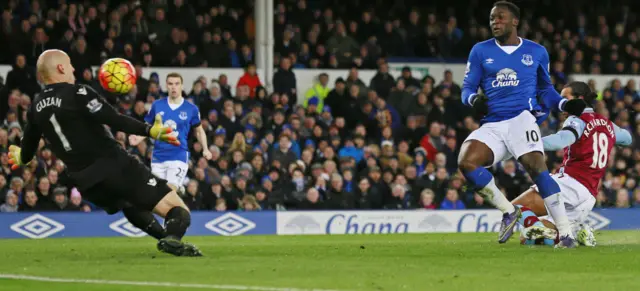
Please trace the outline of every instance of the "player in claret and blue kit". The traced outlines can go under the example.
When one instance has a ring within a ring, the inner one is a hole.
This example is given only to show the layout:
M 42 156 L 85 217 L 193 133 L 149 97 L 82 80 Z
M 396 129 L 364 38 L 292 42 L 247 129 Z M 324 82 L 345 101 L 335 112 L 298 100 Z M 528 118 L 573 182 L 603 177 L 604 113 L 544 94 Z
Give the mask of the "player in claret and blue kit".
M 564 157 L 562 167 L 559 172 L 551 176 L 560 185 L 562 199 L 565 205 L 573 234 L 580 245 L 589 246 L 596 246 L 596 241 L 592 231 L 585 221 L 595 204 L 600 180 L 604 177 L 613 145 L 628 146 L 632 143 L 632 135 L 592 109 L 592 105 L 597 96 L 585 82 L 571 82 L 562 90 L 561 95 L 569 99 L 582 99 L 589 105 L 580 116 L 569 116 L 565 121 L 561 130 L 556 133 L 542 138 L 545 151 L 553 151 L 564 149 Z M 521 243 L 526 244 L 534 244 L 538 243 L 553 244 L 556 238 L 556 231 L 553 225 L 553 220 L 548 218 L 541 221 L 537 216 L 544 216 L 548 214 L 543 201 L 538 193 L 537 186 L 533 187 L 511 202 L 521 209 L 523 213 L 520 223 L 525 229 L 521 232 Z M 550 227 L 545 229 L 543 223 Z
M 517 31 L 520 15 L 520 9 L 511 2 L 501 1 L 495 3 L 490 15 L 490 25 L 494 38 L 476 44 L 472 49 L 469 56 L 463 85 L 462 102 L 484 115 L 481 127 L 472 133 L 462 145 L 459 160 L 459 167 L 470 185 L 483 197 L 504 213 L 498 241 L 503 244 L 512 236 L 514 228 L 522 215 L 521 210 L 511 204 L 496 185 L 493 176 L 486 168 L 513 156 L 523 165 L 537 186 L 548 210 L 555 222 L 560 235 L 559 247 L 576 247 L 576 242 L 570 230 L 570 224 L 560 194 L 560 187 L 551 177 L 545 163 L 543 144 L 538 124 L 546 118 L 549 109 L 555 109 L 579 116 L 586 107 L 586 103 L 580 99 L 568 100 L 561 97 L 551 83 L 549 73 L 549 57 L 545 48 L 534 42 L 518 37 Z M 477 93 L 480 87 L 483 93 Z

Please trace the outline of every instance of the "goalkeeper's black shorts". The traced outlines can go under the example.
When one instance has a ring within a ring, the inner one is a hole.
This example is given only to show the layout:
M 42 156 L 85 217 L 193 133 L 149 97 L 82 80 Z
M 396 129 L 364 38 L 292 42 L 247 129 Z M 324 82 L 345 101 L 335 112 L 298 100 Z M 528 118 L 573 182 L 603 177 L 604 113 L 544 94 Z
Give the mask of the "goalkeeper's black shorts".
M 100 159 L 84 170 L 70 174 L 83 198 L 93 203 L 110 214 L 114 214 L 127 207 L 134 207 L 138 209 L 151 211 L 172 189 L 167 186 L 167 181 L 154 176 L 148 168 L 135 158 L 123 151 L 114 156 Z

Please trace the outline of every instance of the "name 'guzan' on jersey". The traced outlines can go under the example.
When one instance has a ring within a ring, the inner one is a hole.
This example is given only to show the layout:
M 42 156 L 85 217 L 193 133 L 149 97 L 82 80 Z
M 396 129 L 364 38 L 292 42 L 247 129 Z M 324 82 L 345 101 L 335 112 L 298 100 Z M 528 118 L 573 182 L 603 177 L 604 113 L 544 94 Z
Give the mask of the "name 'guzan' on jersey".
M 550 108 L 557 108 L 562 99 L 552 85 L 549 74 L 549 57 L 545 48 L 537 43 L 521 38 L 519 46 L 500 46 L 494 38 L 477 44 L 472 49 L 469 56 L 463 85 L 462 100 L 465 105 L 470 105 L 471 98 L 480 87 L 488 99 L 488 114 L 483 118 L 482 123 L 507 120 L 519 115 L 524 111 L 532 111 L 539 120 L 547 115 Z

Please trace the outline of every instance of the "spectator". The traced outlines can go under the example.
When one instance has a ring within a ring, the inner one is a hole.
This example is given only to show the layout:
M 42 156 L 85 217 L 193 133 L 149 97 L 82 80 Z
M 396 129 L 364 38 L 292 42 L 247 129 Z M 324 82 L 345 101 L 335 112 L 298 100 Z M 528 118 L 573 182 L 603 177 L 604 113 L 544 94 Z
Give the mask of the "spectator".
M 257 202 L 255 197 L 251 195 L 244 195 L 240 203 L 241 207 L 242 210 L 247 211 L 257 211 L 262 210 L 260 206 Z
M 395 184 L 391 186 L 391 192 L 392 196 L 389 201 L 385 207 L 385 209 L 410 209 L 414 208 L 411 195 L 407 191 L 405 187 L 399 184 Z
M 446 210 L 461 209 L 465 209 L 466 207 L 463 202 L 459 199 L 459 195 L 457 190 L 453 189 L 447 189 L 445 198 L 442 202 L 440 206 L 440 209 Z
M 237 88 L 245 85 L 249 87 L 250 92 L 248 97 L 255 98 L 256 91 L 257 87 L 262 86 L 256 70 L 256 65 L 252 63 L 247 65 L 245 70 L 245 74 L 240 78 L 237 84 Z
M 280 61 L 280 67 L 274 75 L 273 80 L 274 92 L 280 94 L 287 94 L 291 97 L 289 104 L 291 106 L 297 104 L 297 88 L 296 90 L 297 83 L 295 74 L 291 71 L 291 60 L 287 57 L 283 57 Z
M 319 191 L 315 188 L 309 188 L 306 195 L 305 200 L 302 201 L 299 206 L 298 209 L 303 210 L 320 210 L 325 209 L 325 207 L 324 202 L 320 200 L 320 195 Z
M 9 190 L 6 195 L 5 202 L 4 204 L 0 205 L 0 212 L 17 212 L 18 210 L 18 197 L 13 190 Z
M 38 211 L 40 210 L 38 206 L 38 198 L 34 190 L 33 189 L 29 189 L 25 191 L 24 200 L 24 202 L 20 205 L 18 210 L 21 212 L 31 212 Z
M 18 89 L 29 96 L 33 96 L 39 91 L 40 87 L 37 82 L 35 70 L 27 66 L 27 60 L 25 56 L 20 53 L 16 58 L 13 66 L 11 71 L 7 74 L 6 84 L 7 90 Z
M 388 72 L 388 65 L 385 61 L 379 65 L 378 72 L 374 76 L 371 81 L 370 86 L 377 94 L 386 100 L 389 100 L 390 93 L 392 89 L 395 85 L 394 77 Z
M 329 79 L 328 74 L 322 72 L 318 77 L 318 81 L 309 89 L 307 91 L 305 95 L 304 106 L 306 109 L 309 105 L 309 102 L 316 105 L 316 111 L 319 113 L 323 112 L 325 100 L 328 96 L 331 90 L 327 86 Z
M 341 22 L 336 23 L 336 31 L 334 35 L 328 39 L 327 43 L 328 51 L 332 54 L 336 55 L 339 66 L 344 67 L 350 65 L 351 59 L 354 54 L 357 53 L 359 47 L 357 43 L 351 36 L 347 35 L 345 25 Z
M 202 194 L 199 188 L 199 184 L 197 180 L 192 179 L 188 182 L 186 190 L 186 194 L 183 198 L 187 207 L 191 210 L 199 210 L 204 209 L 204 206 Z
M 420 205 L 423 209 L 430 210 L 434 210 L 436 209 L 435 200 L 435 193 L 430 189 L 423 189 L 420 195 Z

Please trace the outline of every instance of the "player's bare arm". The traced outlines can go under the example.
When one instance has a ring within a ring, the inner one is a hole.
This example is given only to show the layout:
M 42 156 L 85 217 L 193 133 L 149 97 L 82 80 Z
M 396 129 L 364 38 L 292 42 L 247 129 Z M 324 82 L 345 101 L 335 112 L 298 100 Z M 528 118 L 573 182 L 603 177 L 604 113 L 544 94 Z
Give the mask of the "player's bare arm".
M 212 153 L 209 151 L 208 146 L 206 133 L 202 125 L 198 125 L 195 129 L 196 139 L 197 137 L 198 142 L 202 145 L 203 151 L 203 156 L 209 161 L 212 157 Z

